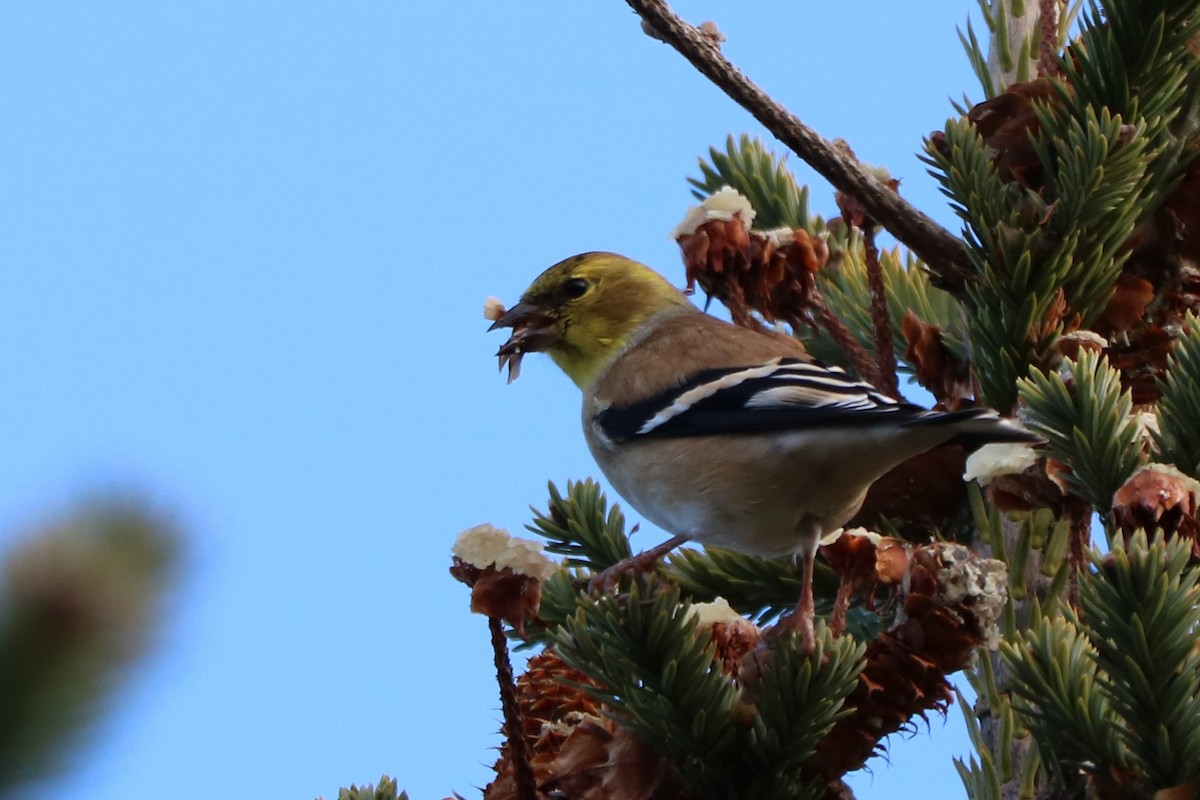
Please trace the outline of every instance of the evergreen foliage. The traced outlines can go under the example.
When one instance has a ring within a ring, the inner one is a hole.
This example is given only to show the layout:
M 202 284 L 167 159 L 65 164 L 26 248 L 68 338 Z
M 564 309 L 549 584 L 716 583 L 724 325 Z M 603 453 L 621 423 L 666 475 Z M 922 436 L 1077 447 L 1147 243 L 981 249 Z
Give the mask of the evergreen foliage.
M 1186 784 L 1200 778 L 1200 732 L 1195 723 L 1200 717 L 1200 656 L 1193 639 L 1200 626 L 1199 573 L 1189 562 L 1189 544 L 1181 540 L 1149 542 L 1140 531 L 1127 542 L 1118 537 L 1109 556 L 1093 556 L 1093 570 L 1079 576 L 1080 612 L 1068 610 L 1060 617 L 1038 614 L 1027 634 L 1003 646 L 1005 661 L 1012 670 L 1017 707 L 1037 741 L 1040 752 L 1048 757 L 1061 777 L 1082 771 L 1104 781 L 1117 774 L 1146 792 Z
M 985 397 L 995 408 L 1010 409 L 1015 401 L 1014 383 L 1029 367 L 1047 363 L 1049 346 L 1058 335 L 1091 323 L 1107 301 L 1128 251 L 1123 248 L 1135 226 L 1160 204 L 1190 158 L 1189 142 L 1194 139 L 1198 60 L 1178 55 L 1198 24 L 1189 14 L 1190 4 L 1112 2 L 1087 7 L 1080 39 L 1061 62 L 1064 80 L 1051 79 L 1057 102 L 1034 101 L 1038 125 L 1029 136 L 1045 178 L 1004 181 L 993 166 L 989 149 L 975 125 L 966 120 L 948 121 L 942 145 L 927 145 L 927 161 L 965 225 L 964 238 L 978 278 L 967 286 L 974 309 L 970 319 L 971 340 L 980 359 L 979 374 Z
M 1027 408 L 1029 428 L 1047 439 L 1046 452 L 1050 457 L 1063 463 L 1068 469 L 1058 477 L 1074 493 L 1102 512 L 1109 510 L 1115 492 L 1130 476 L 1139 463 L 1141 447 L 1137 425 L 1131 415 L 1132 402 L 1128 393 L 1122 389 L 1119 374 L 1097 353 L 1084 351 L 1077 361 L 1065 360 L 1064 365 L 1071 375 L 1071 384 L 1058 372 L 1045 373 L 1035 369 L 1030 376 L 1019 382 L 1020 395 Z
M 548 539 L 546 549 L 552 553 L 566 556 L 566 564 L 599 573 L 631 555 L 631 545 L 625 533 L 624 515 L 617 504 L 607 511 L 607 502 L 597 482 L 591 478 L 580 481 L 568 481 L 566 497 L 562 495 L 552 481 L 549 485 L 550 498 L 548 511 L 544 513 L 534 509 L 535 519 L 527 529 Z
M 808 188 L 800 186 L 787 166 L 786 159 L 767 150 L 760 141 L 743 134 L 737 139 L 728 136 L 725 152 L 710 148 L 711 165 L 700 159 L 701 178 L 688 178 L 695 196 L 700 200 L 728 185 L 750 200 L 757 213 L 753 224 L 758 231 L 782 226 L 801 229 L 825 238 L 830 250 L 830 261 L 816 276 L 818 291 L 833 315 L 844 322 L 865 350 L 874 349 L 870 311 L 871 299 L 862 237 L 843 222 L 829 226 L 808 208 Z M 949 351 L 962 361 L 968 360 L 967 333 L 960 307 L 949 293 L 934 286 L 919 259 L 896 248 L 882 251 L 880 257 L 895 351 L 902 355 L 908 346 L 900 324 L 910 310 L 926 323 L 938 328 Z M 840 346 L 820 327 L 806 327 L 794 331 L 813 355 L 828 363 L 849 366 Z M 912 365 L 901 360 L 901 372 L 912 373 Z
M 914 367 L 902 357 L 909 345 L 902 331 L 902 322 L 908 312 L 916 314 L 922 321 L 939 329 L 943 343 L 954 356 L 964 362 L 968 360 L 967 333 L 960 307 L 949 293 L 934 286 L 919 259 L 894 248 L 879 253 L 892 329 L 893 347 L 900 359 L 900 372 L 912 374 Z M 865 258 L 861 238 L 843 233 L 844 237 L 832 251 L 831 263 L 817 275 L 818 287 L 831 312 L 846 323 L 864 349 L 871 350 L 875 348 L 870 315 L 870 292 Z M 802 329 L 796 333 L 813 353 L 824 360 L 835 362 L 843 359 L 838 347 L 824 330 Z
M 1191 565 L 1189 541 L 1178 539 L 1148 543 L 1145 533 L 1138 532 L 1127 542 L 1115 539 L 1110 556 L 1094 556 L 1095 573 L 1079 583 L 1080 611 L 1100 670 L 1097 677 L 1101 689 L 1123 722 L 1118 731 L 1140 771 L 1154 788 L 1168 788 L 1200 779 L 1200 665 L 1200 653 L 1194 639 L 1200 629 L 1200 573 Z
M 725 548 L 709 547 L 703 550 L 684 548 L 672 553 L 664 575 L 683 589 L 690 600 L 709 602 L 721 597 L 740 613 L 760 624 L 766 624 L 780 615 L 793 609 L 801 587 L 801 574 L 790 558 L 769 559 L 750 556 Z M 875 638 L 890 622 L 893 616 L 855 606 L 848 611 L 847 630 L 854 638 L 863 641 Z M 817 610 L 820 615 L 832 611 L 831 597 L 835 596 L 839 583 L 836 575 L 824 562 L 815 565 L 814 584 L 818 593 Z
M 736 142 L 732 135 L 727 136 L 725 152 L 710 147 L 709 162 L 699 158 L 700 178 L 688 178 L 694 197 L 702 200 L 725 186 L 730 186 L 749 199 L 756 212 L 754 224 L 757 229 L 764 230 L 781 227 L 810 229 L 821 224 L 819 219 L 810 219 L 808 208 L 808 188 L 799 184 L 782 157 L 778 159 L 757 139 L 743 133 Z
M 408 796 L 406 792 L 398 791 L 396 780 L 384 775 L 377 786 L 368 784 L 362 786 L 352 785 L 348 788 L 339 789 L 338 800 L 407 800 Z
M 846 637 L 835 640 L 822 627 L 816 652 L 802 656 L 796 637 L 780 638 L 771 651 L 750 705 L 716 658 L 711 634 L 700 628 L 676 586 L 634 586 L 626 599 L 607 595 L 581 605 L 556 636 L 556 650 L 566 661 L 601 686 L 583 688 L 610 709 L 617 720 L 676 764 L 692 796 L 716 800 L 750 796 L 768 798 L 822 798 L 824 789 L 802 770 L 821 739 L 846 712 L 843 705 L 861 670 L 862 647 Z
M 711 601 L 720 596 L 739 611 L 762 623 L 793 607 L 801 586 L 801 575 L 789 558 L 766 559 L 749 556 L 726 548 L 711 547 L 704 549 L 682 548 L 671 555 L 667 575 L 697 601 Z M 817 566 L 815 580 L 827 595 L 836 586 L 836 579 L 824 564 Z
M 1184 331 L 1171 353 L 1165 379 L 1161 381 L 1161 397 L 1157 406 L 1158 430 L 1154 435 L 1159 457 L 1163 462 L 1173 464 L 1188 475 L 1200 478 L 1200 421 L 1200 318 L 1193 312 L 1187 315 Z
M 1034 23 L 1015 40 L 1004 34 L 1013 28 L 1017 18 L 1032 17 L 1035 23 L 1040 4 L 1022 0 L 978 0 L 978 5 L 990 39 L 996 50 L 995 59 L 998 72 L 994 73 L 987 48 L 980 40 L 972 24 L 968 20 L 965 33 L 959 28 L 958 36 L 973 71 L 980 82 L 985 98 L 992 98 L 1007 89 L 1010 84 L 1029 81 L 1036 77 L 1034 73 L 1038 54 L 1041 48 L 1042 26 Z M 1080 0 L 1060 5 L 1058 19 L 1054 32 L 1053 50 L 1058 51 L 1065 44 L 1080 8 Z
M 1095 659 L 1095 650 L 1073 621 L 1063 617 L 1042 615 L 1039 608 L 1035 610 L 1035 622 L 1017 645 L 1006 641 L 1004 650 L 1007 662 L 1013 671 L 1014 685 L 1019 698 L 1015 705 L 1026 721 L 1039 745 L 1039 752 L 1052 754 L 1059 774 L 1081 769 L 1092 771 L 1124 767 L 1127 759 L 1116 728 L 1116 717 L 1107 698 L 1097 683 L 1098 666 Z

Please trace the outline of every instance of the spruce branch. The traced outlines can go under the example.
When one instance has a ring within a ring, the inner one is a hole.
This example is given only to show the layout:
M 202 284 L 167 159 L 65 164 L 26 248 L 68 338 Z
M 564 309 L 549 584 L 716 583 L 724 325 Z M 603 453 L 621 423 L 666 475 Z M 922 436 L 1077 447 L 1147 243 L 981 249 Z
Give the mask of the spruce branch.
M 978 757 L 959 765 L 959 774 L 971 797 L 1068 797 L 1063 776 L 1048 776 L 1036 744 L 1028 729 L 1028 721 L 1014 709 L 1011 671 L 998 653 L 980 652 L 974 668 L 965 674 L 977 697 L 974 709 L 963 708 Z M 989 547 L 993 555 L 1008 564 L 1008 596 L 1002 619 L 1002 648 L 1019 639 L 1039 619 L 1058 613 L 1073 567 L 1066 559 L 1070 526 L 1049 508 L 1037 507 L 1015 519 L 985 503 L 982 492 L 974 485 L 969 493 L 975 523 L 980 532 L 981 543 Z M 1045 766 L 1053 771 L 1057 762 L 1052 759 Z
M 554 631 L 563 624 L 570 615 L 574 613 L 580 602 L 582 593 L 579 586 L 585 579 L 585 574 L 578 570 L 563 569 L 552 575 L 543 582 L 541 599 L 535 622 L 526 625 L 525 634 L 522 638 L 514 630 L 509 636 L 519 636 L 521 642 L 517 649 L 550 644 Z
M 1138 531 L 1127 542 L 1115 538 L 1110 555 L 1094 557 L 1095 575 L 1080 582 L 1079 593 L 1088 633 L 1100 670 L 1096 675 L 1112 705 L 1125 723 L 1117 729 L 1136 763 L 1154 788 L 1168 788 L 1200 779 L 1200 679 L 1200 652 L 1194 644 L 1200 625 L 1200 572 L 1190 564 L 1190 542 L 1181 538 L 1148 543 L 1145 533 Z
M 600 685 L 583 689 L 610 708 L 626 727 L 666 756 L 693 770 L 704 774 L 728 753 L 734 733 L 729 721 L 739 693 L 714 664 L 715 651 L 710 635 L 701 630 L 680 601 L 678 588 L 656 585 L 648 592 L 635 584 L 626 599 L 604 594 L 591 603 L 582 603 L 556 635 L 556 650 L 564 661 Z
M 662 0 L 626 0 L 663 41 L 667 42 L 732 99 L 748 111 L 775 136 L 839 190 L 859 200 L 877 222 L 922 258 L 938 284 L 953 292 L 961 291 L 971 271 L 961 241 L 897 195 L 859 162 L 843 153 L 769 96 L 723 56 L 717 44 L 673 13 Z
M 1200 31 L 1200 19 L 1193 3 L 1186 0 L 1148 0 L 1136 3 L 1113 0 L 1091 0 L 1082 14 L 1081 38 L 1061 64 L 1064 77 L 1082 104 L 1096 108 L 1105 107 L 1128 120 L 1146 119 L 1155 148 L 1171 143 L 1151 169 L 1160 185 L 1169 183 L 1171 174 L 1182 166 L 1179 160 L 1185 141 L 1195 135 L 1200 120 L 1196 117 L 1197 83 L 1200 67 L 1195 57 L 1183 56 L 1191 39 Z
M 961 28 L 957 29 L 959 40 L 975 75 L 980 82 L 985 98 L 995 97 L 999 90 L 990 73 L 987 57 L 970 20 L 968 18 L 965 34 Z M 956 109 L 965 115 L 966 109 L 955 104 Z
M 748 736 L 748 757 L 760 770 L 746 788 L 745 797 L 794 796 L 778 791 L 788 785 L 808 783 L 801 772 L 815 753 L 820 742 L 838 721 L 847 717 L 852 711 L 844 707 L 846 698 L 857 685 L 859 674 L 863 669 L 865 648 L 848 638 L 831 639 L 826 628 L 822 627 L 817 651 L 821 655 L 803 656 L 794 636 L 777 643 L 772 650 L 760 684 L 752 692 L 758 710 Z
M 1180 539 L 1151 541 L 1139 530 L 1127 542 L 1117 535 L 1110 556 L 1092 555 L 1092 569 L 1079 573 L 1080 613 L 1067 609 L 1064 616 L 1047 616 L 1035 603 L 1033 623 L 1026 634 L 1001 646 L 1010 674 L 1015 707 L 1033 735 L 1057 782 L 1069 785 L 1079 771 L 1089 774 L 1099 796 L 1150 796 L 1157 790 L 1188 784 L 1200 777 L 1200 733 L 1194 723 L 1200 716 L 1200 652 L 1195 648 L 1194 635 L 1200 624 L 1200 574 L 1190 565 L 1190 542 Z
M 1035 622 L 1023 637 L 1002 643 L 1003 658 L 1010 669 L 1016 709 L 1023 716 L 1041 751 L 1054 759 L 1057 774 L 1064 776 L 1078 769 L 1100 775 L 1127 767 L 1128 755 L 1118 732 L 1119 723 L 1100 681 L 1095 648 L 1071 620 L 1063 617 L 1048 617 L 1035 610 Z
M 989 36 L 989 47 L 985 50 L 968 19 L 965 35 L 959 28 L 959 38 L 986 98 L 994 97 L 1014 84 L 1031 80 L 1039 76 L 1056 74 L 1059 67 L 1059 52 L 1066 43 L 1069 32 L 1080 7 L 1080 0 L 1069 3 L 1065 0 L 977 0 Z
M 709 147 L 709 162 L 699 158 L 700 178 L 687 178 L 695 198 L 702 200 L 726 186 L 732 187 L 749 200 L 756 213 L 754 222 L 756 228 L 764 230 L 782 227 L 793 229 L 801 228 L 816 234 L 822 226 L 819 218 L 811 218 L 808 206 L 808 187 L 800 185 L 787 167 L 785 157 L 778 158 L 757 139 L 743 133 L 736 142 L 732 134 L 727 137 L 725 152 Z
M 1085 107 L 1079 117 L 1067 114 L 1062 110 L 1034 104 L 1045 136 L 1034 144 L 1051 185 L 1052 209 L 1045 223 L 1049 241 L 1058 245 L 1045 259 L 1046 287 L 1050 291 L 1061 289 L 1069 308 L 1079 316 L 1081 326 L 1088 327 L 1105 308 L 1128 252 L 1125 246 L 1137 225 L 1161 196 L 1152 190 L 1150 166 L 1160 152 L 1152 148 L 1143 122 L 1127 123 L 1106 108 Z
M 615 503 L 610 510 L 598 482 L 592 479 L 580 481 L 567 481 L 567 495 L 562 494 L 552 481 L 547 485 L 550 497 L 546 513 L 530 507 L 536 517 L 526 529 L 549 540 L 545 549 L 549 552 L 566 556 L 567 566 L 583 568 L 597 573 L 629 557 L 631 550 L 625 531 L 625 520 L 619 505 Z
M 1193 154 L 1200 92 L 1200 60 L 1182 53 L 1200 18 L 1188 4 L 1167 2 L 1092 4 L 1083 21 L 1083 34 L 1058 65 L 1063 78 L 1040 77 L 972 110 L 970 121 L 953 121 L 927 145 L 928 162 L 965 223 L 965 242 L 979 278 L 967 286 L 977 313 L 973 314 L 971 335 L 979 361 L 980 383 L 990 404 L 1007 409 L 1014 398 L 1013 384 L 1029 364 L 1045 366 L 1053 355 L 1046 350 L 1057 335 L 1092 324 L 1105 309 L 1127 258 L 1135 227 L 1149 217 L 1178 182 Z
M 635 584 L 626 598 L 607 595 L 581 605 L 556 636 L 555 650 L 568 663 L 597 684 L 579 687 L 606 706 L 615 721 L 673 762 L 694 798 L 723 798 L 743 795 L 784 800 L 821 797 L 825 790 L 817 774 L 801 774 L 821 738 L 843 715 L 844 698 L 856 684 L 863 649 L 846 638 L 834 641 L 825 626 L 819 628 L 818 647 L 810 657 L 801 655 L 796 637 L 782 637 L 758 662 L 749 702 L 718 660 L 711 630 L 700 626 L 687 605 L 681 604 L 678 587 Z
M 408 793 L 398 790 L 397 781 L 383 774 L 380 779 L 378 785 L 366 784 L 360 787 L 354 784 L 347 788 L 341 788 L 338 793 L 337 800 L 408 800 Z
M 985 739 L 983 730 L 978 714 L 962 693 L 956 689 L 956 698 L 963 715 L 967 731 L 975 752 L 965 762 L 956 756 L 953 761 L 956 769 L 969 797 L 973 800 L 1002 800 L 1002 778 L 991 749 Z M 1011 736 L 1009 740 L 1001 743 L 1000 751 L 1007 753 L 1011 747 Z M 974 673 L 968 673 L 968 678 L 974 684 Z M 997 710 L 998 706 L 991 706 L 992 714 Z
M 1200 477 L 1200 429 L 1195 422 L 1200 419 L 1200 319 L 1195 312 L 1189 312 L 1185 320 L 1182 334 L 1175 344 L 1168 359 L 1168 367 L 1165 378 L 1160 380 L 1161 396 L 1156 408 L 1160 430 L 1152 433 L 1158 450 L 1158 459 L 1172 464 L 1193 477 Z
M 1055 337 L 1091 322 L 1104 310 L 1128 253 L 1124 245 L 1159 196 L 1147 170 L 1159 152 L 1150 147 L 1142 123 L 1128 125 L 1104 109 L 1083 108 L 1076 113 L 1061 106 L 1034 105 L 1042 132 L 1032 145 L 1046 176 L 1041 192 L 1002 180 L 992 161 L 993 155 L 980 132 L 968 121 L 950 121 L 939 139 L 927 143 L 927 161 L 965 225 L 967 247 L 979 276 L 967 288 L 975 307 L 969 323 L 985 398 L 997 408 L 1010 408 L 1015 398 L 1015 384 L 1029 364 L 1042 364 Z
M 879 256 L 889 316 L 893 323 L 891 332 L 894 352 L 904 354 L 908 345 L 901 322 L 909 311 L 941 331 L 943 343 L 956 358 L 967 359 L 966 329 L 959 305 L 949 293 L 936 287 L 918 261 L 896 248 L 879 252 Z M 870 308 L 871 299 L 864 246 L 857 236 L 840 243 L 828 266 L 817 274 L 817 285 L 831 315 L 843 320 L 847 329 L 854 335 L 863 350 L 874 349 Z M 796 333 L 815 356 L 831 363 L 843 363 L 843 358 L 836 343 L 823 330 L 801 329 Z M 910 374 L 915 370 L 911 362 L 901 359 L 897 367 L 901 373 Z
M 1083 351 L 1078 361 L 1064 360 L 1073 379 L 1072 386 L 1057 372 L 1045 373 L 1035 369 L 1019 385 L 1020 394 L 1027 407 L 1028 427 L 1047 440 L 1046 454 L 1068 467 L 1060 477 L 1071 493 L 1085 500 L 1102 513 L 1111 508 L 1114 493 L 1130 476 L 1139 463 L 1141 448 L 1137 426 L 1131 415 L 1132 403 L 1129 393 L 1121 388 L 1119 373 L 1098 353 Z
M 964 224 L 966 247 L 978 278 L 966 285 L 974 306 L 968 322 L 981 388 L 989 406 L 1010 410 L 1016 401 L 1015 381 L 1022 376 L 1028 363 L 1037 362 L 1057 331 L 1057 324 L 1044 331 L 1046 319 L 1061 322 L 1062 312 L 1051 314 L 1058 298 L 1051 274 L 1037 268 L 1053 248 L 1042 223 L 1050 214 L 1050 206 L 1035 192 L 1005 185 L 996 173 L 987 145 L 973 124 L 965 120 L 950 120 L 938 142 L 928 141 L 926 160 Z M 1060 253 L 1066 253 L 1067 244 L 1062 242 Z
M 680 586 L 691 600 L 708 602 L 722 596 L 735 609 L 762 624 L 794 608 L 801 591 L 801 576 L 790 558 L 761 558 L 718 547 L 707 547 L 703 550 L 683 547 L 671 554 L 663 575 Z M 815 564 L 814 583 L 819 612 L 827 614 L 839 582 L 837 577 L 827 565 L 819 561 Z
M 994 96 L 1013 83 L 1030 80 L 1034 73 L 1039 30 L 1039 10 L 1034 3 L 1020 0 L 978 0 L 989 32 L 990 47 L 985 58 L 981 52 L 968 54 L 973 64 L 982 63 L 983 70 L 975 69 L 987 97 Z

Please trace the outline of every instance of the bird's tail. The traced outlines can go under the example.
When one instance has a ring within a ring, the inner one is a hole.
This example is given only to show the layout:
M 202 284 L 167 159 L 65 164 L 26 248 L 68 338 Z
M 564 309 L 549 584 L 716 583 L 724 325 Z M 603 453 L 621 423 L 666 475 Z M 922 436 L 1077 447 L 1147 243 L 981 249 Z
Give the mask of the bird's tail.
M 990 409 L 980 408 L 973 408 L 952 412 L 941 412 L 931 411 L 913 420 L 909 425 L 914 426 L 947 426 L 954 429 L 953 436 L 944 443 L 950 445 L 960 445 L 972 450 L 989 443 L 1041 443 L 1043 439 L 1029 431 L 1014 420 L 1003 418 Z

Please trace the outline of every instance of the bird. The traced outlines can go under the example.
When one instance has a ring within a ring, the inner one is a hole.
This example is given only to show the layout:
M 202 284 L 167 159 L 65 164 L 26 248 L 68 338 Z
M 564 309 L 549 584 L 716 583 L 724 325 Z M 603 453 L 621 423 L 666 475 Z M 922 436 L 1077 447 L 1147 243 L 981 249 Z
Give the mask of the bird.
M 666 541 L 634 558 L 652 562 L 688 540 L 765 557 L 791 556 L 802 561 L 802 590 L 793 617 L 805 653 L 814 650 L 813 564 L 820 539 L 840 529 L 859 509 L 872 483 L 901 462 L 941 445 L 1041 441 L 1018 424 L 981 407 L 949 412 L 928 409 L 889 397 L 837 367 L 812 359 L 798 340 L 781 332 L 752 330 L 725 322 L 694 306 L 687 295 L 650 267 L 611 252 L 586 252 L 566 259 L 541 272 L 512 309 L 494 308 L 490 330 L 512 329 L 497 355 L 514 380 L 525 353 L 545 352 L 582 391 L 582 427 L 589 450 L 611 486 L 634 510 L 672 536 Z

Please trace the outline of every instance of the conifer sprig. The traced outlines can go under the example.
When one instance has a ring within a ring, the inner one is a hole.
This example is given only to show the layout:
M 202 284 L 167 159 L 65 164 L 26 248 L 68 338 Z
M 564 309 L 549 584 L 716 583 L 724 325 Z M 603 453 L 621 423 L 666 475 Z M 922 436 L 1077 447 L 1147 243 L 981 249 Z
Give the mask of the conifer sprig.
M 693 196 L 702 200 L 725 186 L 730 186 L 747 198 L 756 212 L 754 227 L 761 230 L 783 227 L 808 229 L 815 220 L 810 218 L 808 207 L 808 187 L 800 185 L 787 167 L 785 158 L 778 158 L 758 140 L 743 133 L 736 141 L 732 135 L 727 136 L 725 152 L 710 147 L 708 162 L 699 158 L 700 178 L 688 178 Z
M 1132 403 L 1129 393 L 1122 389 L 1119 374 L 1097 353 L 1084 351 L 1077 361 L 1064 360 L 1072 378 L 1071 386 L 1059 373 L 1036 370 L 1020 382 L 1020 394 L 1027 407 L 1027 426 L 1047 440 L 1046 454 L 1067 466 L 1067 472 L 1059 476 L 1072 493 L 1088 502 L 1099 511 L 1106 512 L 1111 508 L 1113 495 L 1139 465 L 1141 448 L 1137 426 L 1131 415 Z
M 1190 311 L 1184 322 L 1184 329 L 1172 349 L 1165 378 L 1160 382 L 1161 396 L 1156 409 L 1160 429 L 1153 434 L 1160 459 L 1175 466 L 1192 477 L 1200 477 L 1200 426 L 1196 425 L 1200 417 L 1200 317 Z
M 599 572 L 632 555 L 629 540 L 625 532 L 625 519 L 619 505 L 615 503 L 610 510 L 598 483 L 591 478 L 580 481 L 567 481 L 567 495 L 562 494 L 552 481 L 547 485 L 550 496 L 546 513 L 533 508 L 534 520 L 526 529 L 547 539 L 546 551 L 567 557 L 567 565 Z

